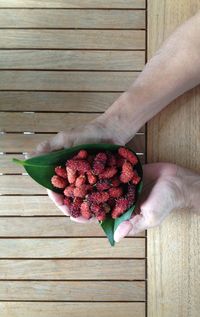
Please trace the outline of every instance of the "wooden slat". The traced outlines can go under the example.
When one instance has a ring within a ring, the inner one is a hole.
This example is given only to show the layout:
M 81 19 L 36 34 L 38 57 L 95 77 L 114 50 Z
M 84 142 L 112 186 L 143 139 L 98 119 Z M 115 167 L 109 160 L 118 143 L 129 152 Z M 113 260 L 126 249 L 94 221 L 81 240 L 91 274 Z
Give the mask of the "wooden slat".
M 162 225 L 157 228 L 148 231 L 148 315 L 152 317 L 157 316 L 161 317 L 176 316 L 198 316 L 200 311 L 200 303 L 199 299 L 200 289 L 200 258 L 199 254 L 200 244 L 200 235 L 199 210 L 195 213 L 189 210 L 182 209 L 174 212 L 166 219 Z M 178 98 L 170 105 L 153 119 L 148 125 L 148 162 L 155 162 L 162 161 L 176 163 L 199 172 L 200 142 L 199 143 L 200 129 L 200 88 L 198 87 Z M 164 2 L 158 1 L 149 1 L 148 11 L 149 15 L 148 19 L 149 23 L 149 35 L 148 56 L 152 56 L 166 38 L 181 24 L 200 9 L 200 2 L 196 0 L 189 0 L 178 1 L 168 0 Z
M 59 51 L 57 50 L 0 50 L 0 69 L 37 69 L 76 70 L 136 70 L 140 70 L 143 68 L 145 61 L 145 51 L 94 51 L 72 50 L 74 51 L 68 50 Z
M 145 49 L 145 31 L 121 30 L 23 30 L 19 29 L 13 30 L 6 30 L 0 29 L 0 36 L 1 40 L 0 44 L 0 48 L 41 48 L 72 49 L 119 49 L 123 50 L 128 49 Z
M 28 0 L 30 1 L 24 0 L 1 0 L 0 4 L 0 8 L 3 7 L 18 8 L 22 7 L 29 8 L 80 8 L 133 8 L 145 8 L 145 0 L 114 0 L 110 1 L 104 0 L 67 0 L 69 1 L 63 0 L 46 0 L 41 2 L 40 0 Z
M 64 72 L 54 71 L 0 71 L 0 90 L 39 90 L 57 90 L 61 91 L 66 90 L 70 90 L 77 91 L 75 90 L 92 91 L 122 91 L 128 88 L 137 77 L 139 73 L 137 72 L 102 72 L 94 71 L 96 72 L 82 71 L 84 72 L 76 71 L 77 72 L 69 71 Z
M 24 302 L 23 303 L 17 302 L 0 302 L 1 317 L 8 317 L 8 311 L 9 313 L 9 317 L 25 316 L 38 317 L 62 317 L 66 316 L 81 317 L 92 317 L 96 316 L 107 317 L 113 317 L 113 311 L 115 316 L 116 317 L 133 317 L 133 311 L 134 313 L 134 317 L 145 317 L 145 303 L 129 303 L 131 302 L 123 303 L 112 302 L 96 303 L 92 302 L 88 303 L 59 303 L 47 302 L 49 303 L 42 302 L 38 303 Z
M 23 9 L 11 10 L 7 10 L 2 9 L 0 12 L 0 28 L 86 28 L 93 29 L 98 28 L 102 29 L 106 28 L 117 29 L 145 29 L 145 10 L 136 10 L 132 11 L 128 10 L 63 10 L 55 9 L 57 10 L 52 10 L 44 9 L 46 10 L 35 9 L 34 11 L 30 10 Z
M 38 132 L 56 132 L 67 129 L 65 128 L 77 127 L 81 125 L 84 125 L 97 118 L 100 114 L 88 113 L 31 113 L 9 112 L 2 112 L 0 115 L 0 121 L 1 131 L 8 132 L 21 132 L 25 131 Z M 144 133 L 144 127 L 138 132 L 140 133 Z
M 129 239 L 125 239 L 115 246 L 116 247 L 111 248 L 107 239 L 107 238 L 45 238 L 37 238 L 29 239 L 25 238 L 15 239 L 16 238 L 6 239 L 6 238 L 1 240 L 0 249 L 0 258 L 145 258 L 145 238 Z
M 64 281 L 60 282 L 54 281 L 36 281 L 32 282 L 28 281 L 0 281 L 0 300 L 33 300 L 64 301 L 145 301 L 145 282 L 122 282 L 124 281 L 116 282 L 105 282 L 101 281 L 97 282 L 91 281 L 81 281 L 83 282 L 75 281 Z
M 1 130 L 5 132 L 9 132 L 16 131 L 14 132 L 30 131 L 35 132 L 33 131 L 42 132 L 57 132 L 71 127 L 83 125 L 88 123 L 92 120 L 97 118 L 100 114 L 84 113 L 78 113 L 80 114 L 74 113 L 20 113 L 16 112 L 8 113 L 10 112 L 0 113 L 0 122 Z
M 14 154 L 9 154 L 1 155 L 0 153 L 0 173 L 9 174 L 16 174 L 16 173 L 20 174 L 23 172 L 21 166 L 16 164 L 13 164 L 12 160 L 13 156 L 16 156 L 14 157 L 21 160 L 25 159 L 24 155 L 17 154 L 13 155 Z M 144 154 L 139 153 L 139 155 L 138 155 L 142 164 L 144 164 L 145 160 Z
M 145 260 L 105 260 L 101 259 L 95 260 L 89 259 L 91 260 L 47 260 L 0 260 L 0 279 L 13 279 L 22 280 L 26 279 L 37 280 L 76 280 L 78 276 L 79 280 L 133 280 L 145 280 Z
M 0 237 L 52 237 L 82 237 L 99 236 L 104 237 L 105 235 L 103 231 L 100 226 L 96 223 L 88 224 L 82 224 L 76 223 L 70 220 L 69 217 L 39 217 L 35 218 L 31 217 L 26 218 L 16 217 L 0 217 L 0 233 Z M 56 216 L 63 215 L 61 211 L 55 207 L 51 201 L 49 201 L 49 205 L 52 209 L 56 209 Z M 18 198 L 20 197 L 15 197 L 16 205 L 18 204 Z M 141 233 L 136 236 L 145 236 L 144 232 Z M 7 200 L 10 200 L 10 198 L 7 197 Z M 39 197 L 36 197 L 36 202 Z M 3 214 L 0 211 L 0 216 Z M 0 210 L 3 208 L 0 206 Z M 28 206 L 25 207 L 28 208 Z
M 16 152 L 20 153 L 25 152 L 31 152 L 38 144 L 39 143 L 50 138 L 54 136 L 56 134 L 28 134 L 30 135 L 24 134 L 20 134 L 8 133 L 10 134 L 6 134 L 0 135 L 0 148 L 2 152 Z M 145 148 L 145 139 L 144 135 L 136 135 L 129 144 L 136 152 L 144 152 Z
M 0 91 L 0 110 L 3 111 L 62 111 L 60 112 L 69 111 L 105 111 L 120 95 L 120 93 L 98 92 L 33 92 L 27 92 L 17 91 L 15 92 L 11 91 Z

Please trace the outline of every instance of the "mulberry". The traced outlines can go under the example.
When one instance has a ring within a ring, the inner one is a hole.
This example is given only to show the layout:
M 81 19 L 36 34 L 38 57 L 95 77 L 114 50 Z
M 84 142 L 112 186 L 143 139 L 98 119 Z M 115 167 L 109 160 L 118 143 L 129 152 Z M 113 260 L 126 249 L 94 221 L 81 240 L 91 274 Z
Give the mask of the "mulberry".
M 67 161 L 66 166 L 74 171 L 79 171 L 80 173 L 84 173 L 90 170 L 91 168 L 89 162 L 85 160 L 80 159 L 76 159 L 76 160 L 71 159 Z
M 75 171 L 68 167 L 66 167 L 68 181 L 71 185 L 72 184 L 76 181 L 76 171 Z
M 67 173 L 66 168 L 61 166 L 57 166 L 56 168 L 55 166 L 55 173 L 59 176 L 65 179 L 67 179 Z
M 51 178 L 51 182 L 54 187 L 62 189 L 66 187 L 68 183 L 67 184 L 67 180 L 59 176 L 55 175 Z
M 74 185 L 70 185 L 66 187 L 63 193 L 64 193 L 64 195 L 68 197 L 72 197 L 73 199 L 74 195 L 74 189 L 75 189 Z
M 98 191 L 102 191 L 106 190 L 110 188 L 110 182 L 106 179 L 102 179 L 100 180 L 96 183 L 96 187 Z
M 109 194 L 106 192 L 94 192 L 90 194 L 88 198 L 91 203 L 95 203 L 96 202 L 98 204 L 106 202 L 109 198 Z
M 86 180 L 86 179 L 85 175 L 81 175 L 76 178 L 75 185 L 76 187 L 80 187 L 81 185 L 85 184 Z
M 75 159 L 86 159 L 88 156 L 88 152 L 85 150 L 80 150 L 77 155 L 72 158 Z
M 128 160 L 132 165 L 134 165 L 138 163 L 138 159 L 137 158 L 134 154 L 134 153 L 129 150 L 129 149 L 122 147 L 121 146 L 118 150 L 119 155 L 120 155 L 124 158 Z
M 98 175 L 103 172 L 104 169 L 106 164 L 107 159 L 107 155 L 105 153 L 101 152 L 97 154 L 94 159 L 93 166 L 93 170 L 94 174 Z
M 79 187 L 76 187 L 74 190 L 73 195 L 74 193 L 74 197 L 79 197 L 84 198 L 87 193 L 87 187 L 85 186 L 88 186 L 84 184 Z
M 90 171 L 87 172 L 87 177 L 89 184 L 94 185 L 97 181 L 97 177 Z
M 112 178 L 115 174 L 116 176 L 117 171 L 117 168 L 115 167 L 107 167 L 100 175 L 99 173 L 99 178 Z
M 81 205 L 83 201 L 83 199 L 79 197 L 76 197 L 70 207 L 69 210 L 72 217 L 77 218 L 77 217 L 81 216 Z
M 81 214 L 85 219 L 89 219 L 91 218 L 91 214 L 90 209 L 88 202 L 86 202 L 86 201 L 82 203 L 80 208 Z
M 71 198 L 69 197 L 65 197 L 63 201 L 63 204 L 67 206 L 69 208 L 71 206 L 72 202 Z
M 133 178 L 134 174 L 132 164 L 127 161 L 125 162 L 124 163 L 122 167 L 122 171 L 120 177 L 120 181 L 124 183 L 127 183 Z
M 121 215 L 127 210 L 129 202 L 128 203 L 128 199 L 123 197 L 124 198 L 120 198 L 116 200 L 116 204 L 112 211 L 112 218 L 114 219 L 120 216 Z
M 123 191 L 122 187 L 112 187 L 114 188 L 110 188 L 108 192 L 110 197 L 117 198 L 121 197 L 123 195 Z

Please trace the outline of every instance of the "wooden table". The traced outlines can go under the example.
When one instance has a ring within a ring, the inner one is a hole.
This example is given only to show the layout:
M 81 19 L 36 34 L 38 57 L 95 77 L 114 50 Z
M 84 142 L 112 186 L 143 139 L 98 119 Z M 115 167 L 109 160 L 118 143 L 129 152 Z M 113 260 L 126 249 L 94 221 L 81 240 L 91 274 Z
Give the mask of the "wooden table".
M 185 1 L 176 4 L 169 0 L 162 3 L 158 0 L 149 0 L 147 4 L 142 0 L 45 0 L 0 0 L 0 126 L 2 132 L 0 136 L 0 288 L 0 317 L 60 317 L 64 316 L 83 317 L 110 317 L 179 316 L 199 316 L 199 249 L 198 219 L 196 215 L 177 212 L 167 220 L 160 228 L 149 231 L 147 239 L 145 232 L 133 238 L 127 238 L 114 248 L 110 247 L 99 227 L 94 225 L 81 225 L 71 222 L 57 210 L 47 196 L 45 190 L 35 183 L 17 166 L 10 162 L 12 157 L 22 158 L 24 152 L 30 151 L 41 141 L 68 127 L 86 123 L 102 112 L 130 85 L 144 66 L 147 53 L 149 58 L 168 34 L 180 23 L 195 12 L 200 5 L 197 0 Z M 199 169 L 197 156 L 200 152 L 197 140 L 200 115 L 198 100 L 199 93 L 197 88 L 182 97 L 149 123 L 147 131 L 148 135 L 148 150 L 145 154 L 145 126 L 131 143 L 139 153 L 144 163 L 146 153 L 149 161 L 167 160 Z M 148 52 L 147 49 L 147 5 L 148 9 Z M 147 274 L 147 250 L 148 252 L 148 277 Z

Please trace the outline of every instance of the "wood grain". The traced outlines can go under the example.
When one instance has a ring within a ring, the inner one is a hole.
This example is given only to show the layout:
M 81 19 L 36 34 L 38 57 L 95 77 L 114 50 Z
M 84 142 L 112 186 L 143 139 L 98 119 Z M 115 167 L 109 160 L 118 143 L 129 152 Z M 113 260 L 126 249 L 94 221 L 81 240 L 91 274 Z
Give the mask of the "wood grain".
M 39 143 L 44 141 L 56 135 L 54 134 L 22 134 L 8 133 L 10 134 L 6 134 L 0 135 L 0 148 L 2 152 L 16 152 L 20 153 L 25 152 L 30 152 L 34 150 L 34 149 L 38 144 Z M 136 152 L 144 152 L 145 148 L 145 136 L 143 135 L 136 135 L 129 144 Z
M 78 10 L 80 9 L 72 10 L 60 10 L 58 9 L 54 10 L 44 9 L 46 10 L 35 9 L 34 11 L 25 9 L 9 10 L 0 9 L 0 28 L 84 28 L 93 29 L 97 28 L 102 29 L 106 28 L 110 29 L 145 29 L 145 10 L 136 10 L 132 11 L 128 10 Z
M 42 302 L 38 303 L 24 302 L 23 303 L 17 302 L 6 302 L 8 303 L 0 302 L 1 317 L 8 317 L 7 311 L 9 313 L 9 317 L 17 317 L 17 313 L 19 316 L 42 317 L 63 317 L 67 316 L 80 317 L 92 317 L 96 316 L 101 317 L 113 317 L 113 310 L 116 317 L 132 317 L 134 311 L 134 317 L 145 317 L 145 303 L 129 303 L 131 302 L 124 303 L 120 302 L 120 303 L 115 302 L 115 303 L 110 302 L 99 303 L 73 303 L 59 303 L 47 302 L 49 303 Z
M 77 91 L 75 90 L 90 91 L 122 91 L 128 88 L 137 77 L 139 73 L 137 72 L 102 72 L 94 71 L 96 72 L 82 71 L 83 72 L 77 71 L 76 72 L 70 71 L 63 72 L 55 71 L 0 71 L 0 90 L 39 90 L 37 91 L 46 90 L 56 90 L 60 91 L 67 90 Z
M 46 281 L 43 282 L 39 281 L 35 282 L 25 281 L 16 281 L 12 282 L 4 281 L 0 281 L 0 300 L 37 300 L 60 301 L 130 301 L 145 301 L 145 282 L 122 282 L 124 281 L 116 282 L 107 282 L 99 281 L 101 282 L 75 281 L 61 281 L 63 282 L 51 281 L 52 282 Z
M 22 29 L 9 30 L 1 29 L 0 32 L 1 43 L 0 44 L 0 48 L 40 48 L 49 49 L 47 48 L 56 49 L 122 49 L 120 50 L 131 49 L 137 49 L 137 50 L 145 48 L 145 31 L 141 30 L 135 30 L 137 31 L 129 30 L 20 30 Z
M 36 238 L 30 239 L 26 238 L 14 239 L 16 238 L 6 239 L 6 238 L 1 240 L 0 249 L 0 258 L 78 258 L 145 258 L 145 238 L 129 239 L 125 239 L 119 243 L 116 247 L 111 248 L 107 239 L 108 238 L 55 238 Z
M 0 122 L 1 127 L 1 131 L 8 132 L 21 132 L 25 131 L 38 132 L 51 132 L 51 133 L 65 130 L 67 128 L 77 127 L 78 126 L 85 125 L 99 116 L 99 114 L 91 113 L 78 113 L 80 114 L 74 113 L 33 113 L 11 112 L 4 112 L 6 113 L 1 113 Z M 144 127 L 137 132 L 139 133 L 144 133 L 145 129 Z
M 0 91 L 0 110 L 3 111 L 56 111 L 64 112 L 67 111 L 91 111 L 105 111 L 120 95 L 120 93 L 100 92 L 44 92 L 36 91 L 38 92 L 6 91 Z
M 200 306 L 199 298 L 200 288 L 199 280 L 200 276 L 200 265 L 199 248 L 200 244 L 199 223 L 199 217 L 195 214 L 188 210 L 177 210 L 165 220 L 161 227 L 148 230 L 148 317 L 190 316 L 195 317 L 199 316 Z M 200 129 L 199 125 L 200 113 L 199 103 L 200 99 L 200 89 L 196 88 L 180 97 L 154 118 L 148 125 L 148 162 L 167 161 L 179 164 L 199 171 L 199 165 L 200 145 L 199 141 Z M 162 3 L 159 1 L 150 1 L 148 6 L 149 34 L 148 54 L 150 59 L 152 55 L 165 39 L 174 29 L 197 11 L 200 7 L 200 2 L 195 0 L 176 2 L 168 0 Z
M 30 217 L 24 218 L 18 217 L 0 217 L 0 237 L 91 237 L 104 237 L 105 235 L 102 229 L 98 223 L 88 224 L 80 224 L 72 221 L 67 217 L 48 217 Z M 49 204 L 52 209 L 56 209 L 56 216 L 63 215 L 61 211 L 55 207 L 51 201 L 49 201 Z M 137 235 L 138 236 L 144 236 L 144 232 Z M 15 200 L 18 200 L 18 197 L 15 197 Z M 8 196 L 6 200 L 9 200 Z M 36 201 L 39 199 L 36 197 Z M 2 212 L 0 215 L 2 216 Z
M 0 50 L 0 69 L 31 69 L 66 70 L 121 70 L 140 70 L 143 68 L 145 61 L 145 51 L 96 51 L 72 50 L 61 50 L 63 51 L 55 50 Z
M 145 260 L 107 260 L 99 259 L 97 260 L 91 259 L 89 260 L 66 260 L 2 260 L 0 262 L 0 279 L 29 280 L 77 280 L 77 276 L 79 280 L 135 280 L 145 280 Z
M 1 0 L 0 4 L 0 8 L 3 7 L 18 8 L 22 7 L 29 8 L 80 8 L 133 8 L 145 8 L 145 0 L 114 0 L 110 1 L 104 0 L 67 0 L 69 1 L 63 0 L 46 0 L 41 2 L 40 0 L 17 0 L 19 1 L 11 0 Z

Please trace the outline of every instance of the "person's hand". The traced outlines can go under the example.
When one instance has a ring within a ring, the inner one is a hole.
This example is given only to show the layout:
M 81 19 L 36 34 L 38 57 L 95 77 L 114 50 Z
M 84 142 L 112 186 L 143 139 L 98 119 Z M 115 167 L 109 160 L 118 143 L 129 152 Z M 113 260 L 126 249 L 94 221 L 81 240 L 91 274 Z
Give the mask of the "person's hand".
M 191 207 L 198 205 L 197 200 L 199 196 L 197 192 L 199 190 L 200 176 L 189 170 L 172 164 L 164 163 L 156 163 L 152 164 L 147 164 L 143 166 L 144 178 L 144 184 L 142 194 L 136 206 L 136 211 L 131 219 L 120 224 L 116 230 L 114 236 L 115 241 L 118 242 L 127 235 L 134 235 L 149 228 L 159 225 L 164 219 L 173 209 Z M 193 185 L 194 190 L 191 189 Z
M 124 145 L 122 139 L 117 134 L 110 131 L 108 127 L 104 126 L 101 122 L 94 121 L 85 126 L 83 126 L 76 128 L 72 128 L 67 130 L 63 132 L 60 132 L 50 139 L 41 143 L 37 146 L 36 150 L 28 154 L 28 157 L 37 156 L 50 152 L 64 148 L 68 148 L 77 145 L 87 143 L 112 143 Z M 52 191 L 47 190 L 49 197 L 56 205 L 65 215 L 69 215 L 69 211 L 66 205 L 63 204 L 64 195 L 58 194 Z M 84 222 L 93 221 L 94 218 L 87 220 L 81 217 L 76 218 L 70 217 L 73 221 Z

